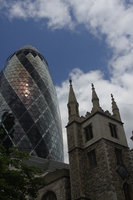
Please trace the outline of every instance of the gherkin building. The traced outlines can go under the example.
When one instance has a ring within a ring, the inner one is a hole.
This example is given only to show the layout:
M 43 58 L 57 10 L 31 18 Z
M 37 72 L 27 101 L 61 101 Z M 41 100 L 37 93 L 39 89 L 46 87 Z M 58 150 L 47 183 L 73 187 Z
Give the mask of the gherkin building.
M 47 159 L 52 159 L 58 161 L 63 161 L 63 143 L 61 123 L 56 91 L 48 68 L 48 64 L 44 57 L 38 52 L 38 50 L 31 46 L 25 46 L 18 50 L 12 55 L 8 58 L 3 68 L 0 73 L 0 104 L 1 126 L 4 126 L 5 133 L 2 137 L 3 142 L 7 143 L 6 142 L 12 146 L 17 146 L 19 150 L 27 152 L 34 156 L 35 156 Z M 9 124 L 10 119 L 3 121 L 7 113 L 12 114 L 14 118 L 14 122 L 13 129 L 9 131 L 5 124 Z

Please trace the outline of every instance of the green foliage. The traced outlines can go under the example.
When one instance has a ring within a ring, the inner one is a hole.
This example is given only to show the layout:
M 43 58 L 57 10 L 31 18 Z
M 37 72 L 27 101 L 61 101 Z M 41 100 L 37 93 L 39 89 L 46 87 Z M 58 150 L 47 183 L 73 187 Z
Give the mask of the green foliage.
M 0 200 L 26 200 L 28 195 L 29 196 L 34 200 L 37 196 L 39 187 L 45 185 L 44 180 L 44 178 L 40 176 L 42 174 L 41 170 L 33 166 L 29 166 L 23 163 L 25 162 L 22 161 L 29 159 L 30 157 L 27 153 L 18 151 L 15 147 L 10 149 L 10 153 L 9 156 L 6 152 L 5 148 L 1 145 L 0 148 Z

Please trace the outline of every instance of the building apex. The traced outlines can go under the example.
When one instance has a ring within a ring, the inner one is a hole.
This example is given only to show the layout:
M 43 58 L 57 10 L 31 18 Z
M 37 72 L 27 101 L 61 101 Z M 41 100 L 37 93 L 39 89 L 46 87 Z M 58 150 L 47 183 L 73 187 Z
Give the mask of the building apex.
M 79 120 L 79 108 L 78 110 L 79 105 L 76 99 L 76 98 L 72 85 L 72 80 L 70 79 L 69 81 L 70 85 L 69 96 L 68 101 L 68 105 L 67 103 L 68 108 L 69 122 L 73 121 L 74 120 Z
M 69 80 L 70 86 L 69 96 L 68 103 L 73 102 L 77 102 L 75 94 L 73 90 L 72 84 L 72 80 L 71 79 Z
M 95 91 L 95 88 L 93 83 L 91 84 L 92 86 L 92 103 L 94 100 L 98 100 L 99 102 L 99 99 Z
M 116 103 L 112 94 L 111 93 L 112 106 L 112 110 L 113 114 L 117 119 L 121 121 L 121 119 L 118 107 Z
M 94 112 L 98 110 L 101 110 L 99 103 L 99 99 L 95 91 L 94 84 L 93 83 L 91 84 L 92 88 L 92 101 L 93 105 L 92 112 Z
M 30 49 L 36 51 L 39 53 L 39 52 L 36 48 L 31 45 L 27 45 L 23 46 L 17 50 Z
M 112 106 L 112 111 L 118 109 L 117 105 L 112 94 L 111 93 Z
M 72 81 L 73 80 L 69 79 L 70 86 L 72 86 Z
M 112 93 L 111 96 L 112 101 L 114 101 L 114 98 Z
M 92 82 L 91 86 L 92 84 L 92 90 L 95 90 L 94 85 Z

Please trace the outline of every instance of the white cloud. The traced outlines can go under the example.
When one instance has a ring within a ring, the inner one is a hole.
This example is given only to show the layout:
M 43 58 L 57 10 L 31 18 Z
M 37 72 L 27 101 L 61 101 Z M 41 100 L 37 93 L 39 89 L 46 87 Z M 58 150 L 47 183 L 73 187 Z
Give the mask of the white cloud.
M 5 6 L 7 13 L 6 11 L 7 16 L 11 19 L 16 18 L 21 18 L 25 19 L 32 18 L 36 21 L 37 20 L 45 19 L 47 22 L 48 27 L 55 29 L 56 28 L 62 28 L 66 26 L 67 27 L 71 28 L 75 25 L 72 22 L 71 17 L 68 6 L 65 2 L 66 1 L 56 0 L 48 0 L 50 1 L 45 0 L 31 1 L 33 0 L 21 1 L 22 0 L 18 1 L 14 0 L 13 2 L 8 2 Z
M 113 74 L 120 76 L 120 73 L 124 73 L 128 69 L 133 70 L 133 64 L 132 60 L 133 54 L 133 28 L 132 24 L 133 18 L 133 4 L 127 4 L 126 1 L 114 0 L 52 0 L 42 0 L 34 1 L 30 0 L 24 1 L 18 0 L 20 1 L 14 0 L 13 2 L 6 0 L 2 8 L 5 6 L 6 10 L 3 9 L 3 13 L 7 13 L 7 15 L 10 19 L 17 18 L 23 18 L 25 19 L 32 18 L 35 20 L 40 20 L 44 19 L 48 26 L 48 27 L 53 29 L 66 27 L 71 29 L 81 24 L 85 26 L 87 30 L 98 37 L 105 36 L 107 45 L 109 46 L 113 53 L 112 59 L 109 62 Z
M 117 63 L 119 58 L 124 61 L 125 56 L 129 57 L 131 54 L 133 57 L 133 51 L 132 53 L 133 45 L 133 28 L 132 24 L 133 18 L 133 5 L 128 6 L 123 2 L 125 1 L 113 0 L 107 0 L 109 1 L 103 0 L 93 0 L 85 1 L 85 3 L 84 4 L 82 0 L 71 0 L 70 3 L 73 9 L 74 15 L 75 16 L 77 20 L 77 24 L 80 23 L 84 24 L 89 31 L 98 36 L 101 35 L 105 35 L 106 37 L 106 41 L 108 45 L 113 51 L 113 56 L 111 62 L 110 60 L 110 65 L 111 65 L 114 73 L 116 73 L 117 67 L 118 69 Z M 131 68 L 132 64 L 132 62 L 128 60 L 128 65 L 127 67 L 125 60 L 123 63 L 122 68 L 122 72 L 126 70 L 127 68 Z M 121 71 L 121 66 L 119 66 L 119 74 Z

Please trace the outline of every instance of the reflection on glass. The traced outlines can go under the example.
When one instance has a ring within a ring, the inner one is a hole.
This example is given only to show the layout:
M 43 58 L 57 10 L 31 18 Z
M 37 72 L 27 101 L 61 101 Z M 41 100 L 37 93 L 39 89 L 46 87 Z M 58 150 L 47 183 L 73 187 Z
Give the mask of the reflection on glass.
M 24 150 L 28 151 L 32 155 L 33 155 L 45 158 L 49 157 L 54 160 L 63 161 L 63 145 L 61 123 L 59 110 L 56 92 L 50 75 L 47 63 L 43 56 L 34 48 L 30 46 L 27 46 L 15 52 L 7 61 L 3 69 L 0 74 L 0 112 L 2 117 L 3 110 L 6 109 L 11 112 L 15 115 L 14 135 L 12 143 L 19 147 L 20 150 Z

